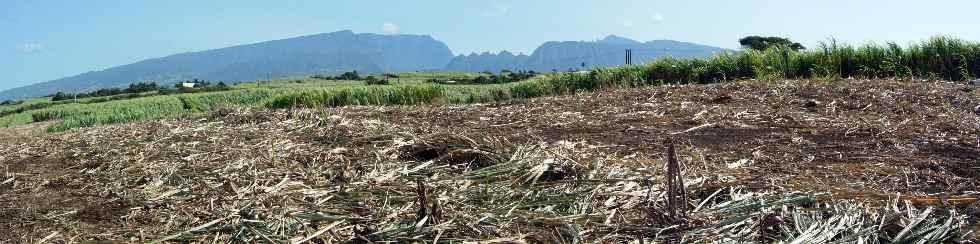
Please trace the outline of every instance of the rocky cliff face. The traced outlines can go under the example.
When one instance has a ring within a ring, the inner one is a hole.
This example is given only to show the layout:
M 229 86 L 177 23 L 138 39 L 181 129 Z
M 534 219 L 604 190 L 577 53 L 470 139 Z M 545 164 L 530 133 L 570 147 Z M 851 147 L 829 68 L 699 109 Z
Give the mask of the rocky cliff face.
M 497 54 L 494 54 L 487 52 L 479 54 L 461 55 L 450 61 L 446 68 L 448 70 L 479 72 L 485 71 L 496 72 L 503 70 L 516 70 L 523 69 L 525 63 L 529 60 L 529 56 L 524 54 L 515 55 L 507 51 L 503 51 Z

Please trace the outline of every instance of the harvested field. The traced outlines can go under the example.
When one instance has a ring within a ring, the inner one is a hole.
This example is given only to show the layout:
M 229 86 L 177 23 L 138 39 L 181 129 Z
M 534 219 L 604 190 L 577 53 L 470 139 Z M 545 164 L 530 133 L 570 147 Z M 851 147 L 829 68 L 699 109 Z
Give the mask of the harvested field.
M 980 96 L 975 88 L 960 83 L 877 80 L 742 82 L 638 88 L 475 105 L 357 107 L 255 111 L 228 109 L 197 117 L 77 129 L 59 133 L 0 138 L 0 237 L 12 242 L 107 240 L 137 242 L 166 241 L 230 241 L 253 242 L 310 241 L 368 243 L 376 241 L 425 242 L 489 241 L 493 243 L 649 242 L 671 240 L 689 242 L 769 242 L 780 240 L 896 242 L 911 239 L 950 241 L 970 239 L 980 219 L 980 191 Z M 667 212 L 667 141 L 674 144 L 686 192 L 677 215 Z

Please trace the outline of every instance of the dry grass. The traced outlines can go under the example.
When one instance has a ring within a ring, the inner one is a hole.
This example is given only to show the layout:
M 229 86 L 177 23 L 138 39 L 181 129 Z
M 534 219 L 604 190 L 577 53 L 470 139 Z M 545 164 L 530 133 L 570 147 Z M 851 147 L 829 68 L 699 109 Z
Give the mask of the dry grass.
M 0 236 L 14 242 L 111 240 L 136 242 L 185 241 L 289 242 L 312 241 L 365 243 L 374 241 L 425 242 L 487 241 L 493 243 L 650 242 L 672 240 L 688 242 L 768 242 L 774 240 L 816 242 L 853 241 L 953 240 L 965 238 L 978 220 L 977 195 L 980 119 L 978 94 L 962 84 L 848 80 L 842 81 L 739 82 L 726 84 L 651 87 L 483 105 L 364 107 L 262 111 L 227 109 L 206 116 L 70 130 L 62 133 L 0 139 Z M 687 218 L 671 218 L 666 212 L 666 139 L 673 139 L 687 196 L 682 202 Z

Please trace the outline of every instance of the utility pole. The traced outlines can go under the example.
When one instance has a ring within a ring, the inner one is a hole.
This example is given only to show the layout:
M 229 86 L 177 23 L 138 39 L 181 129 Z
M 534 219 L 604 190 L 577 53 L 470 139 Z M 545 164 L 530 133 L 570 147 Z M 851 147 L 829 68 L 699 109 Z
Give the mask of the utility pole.
M 626 64 L 625 66 L 627 70 L 630 70 L 632 65 L 632 49 L 626 49 Z M 627 80 L 628 78 L 629 83 L 633 83 L 633 77 L 630 75 L 629 74 Z M 629 73 L 631 72 L 626 72 Z
M 386 66 L 384 70 L 383 74 L 384 84 L 386 85 L 391 83 L 389 83 L 390 69 L 390 65 L 386 64 Z
M 630 49 L 626 49 L 625 64 L 628 66 L 632 65 L 632 50 Z

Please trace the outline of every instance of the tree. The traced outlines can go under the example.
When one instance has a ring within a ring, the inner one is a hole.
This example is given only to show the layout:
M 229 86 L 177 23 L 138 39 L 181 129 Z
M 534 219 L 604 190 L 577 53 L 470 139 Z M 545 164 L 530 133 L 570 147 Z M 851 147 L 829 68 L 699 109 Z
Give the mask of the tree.
M 152 82 L 140 82 L 138 83 L 134 83 L 129 85 L 129 86 L 125 91 L 125 93 L 139 93 L 157 90 L 159 87 L 158 83 Z
M 367 76 L 365 79 L 365 83 L 368 85 L 386 85 L 388 84 L 387 80 L 379 79 L 374 76 Z
M 208 88 L 211 86 L 211 82 L 206 80 L 196 80 L 195 78 L 195 84 L 196 82 L 195 88 Z
M 177 92 L 177 90 L 173 89 L 169 89 L 165 87 L 161 87 L 157 90 L 157 94 L 162 95 L 167 95 L 172 94 Z
M 802 44 L 794 42 L 787 38 L 776 37 L 749 36 L 738 40 L 742 47 L 761 51 L 765 50 L 769 48 L 778 46 L 780 47 L 789 48 L 795 51 L 805 50 L 806 49 Z
M 70 96 L 67 94 L 63 92 L 58 92 L 52 97 L 52 101 L 59 101 L 66 100 L 70 99 Z
M 520 80 L 522 77 L 523 73 L 519 74 L 520 73 L 511 73 L 507 74 L 507 80 L 504 82 L 516 81 Z
M 340 80 L 359 80 L 361 79 L 360 76 L 356 70 L 355 70 L 351 72 L 346 72 L 337 77 Z
M 488 77 L 484 76 L 480 76 L 474 79 L 473 78 L 473 82 L 479 84 L 485 84 L 490 82 L 490 80 Z

